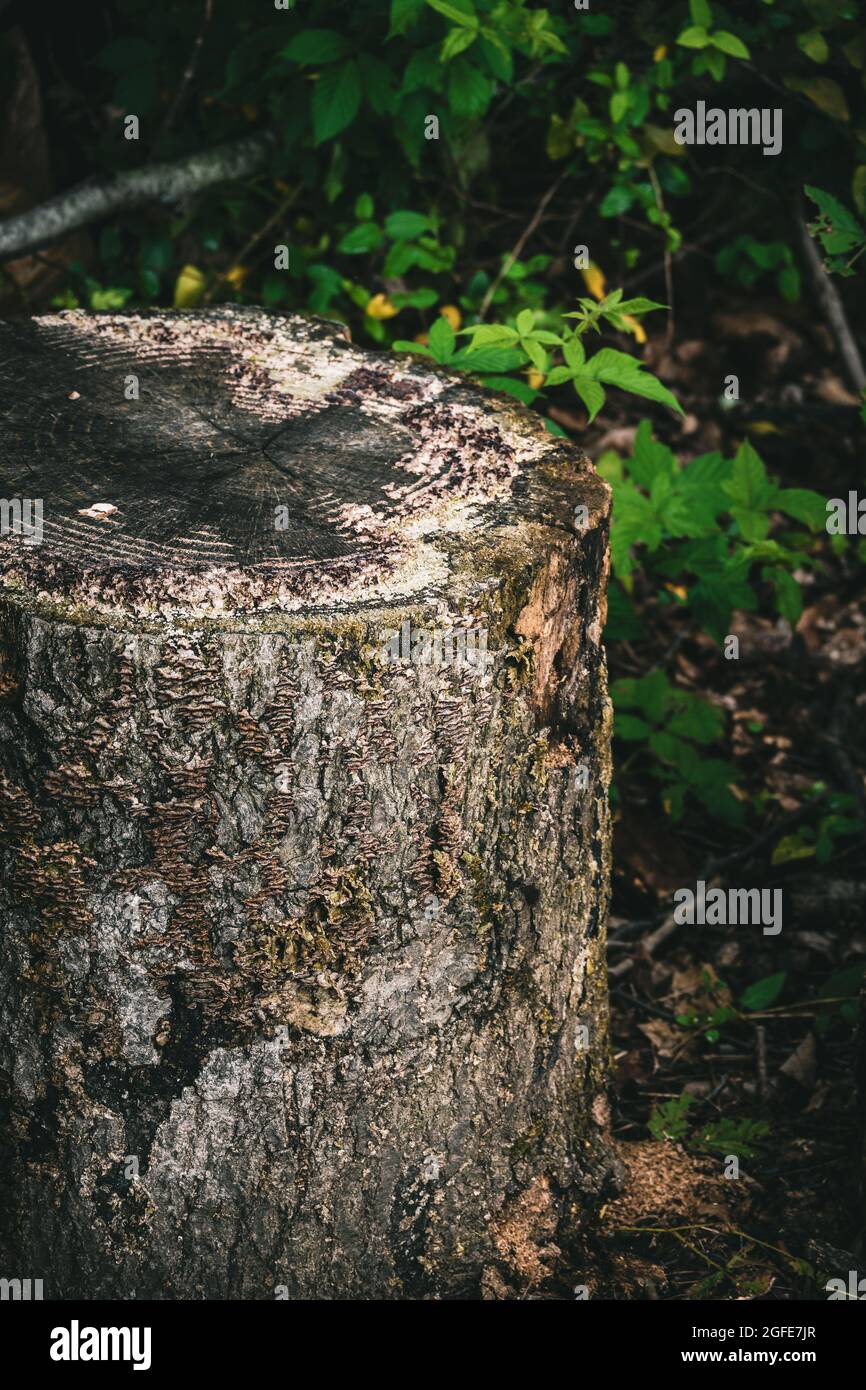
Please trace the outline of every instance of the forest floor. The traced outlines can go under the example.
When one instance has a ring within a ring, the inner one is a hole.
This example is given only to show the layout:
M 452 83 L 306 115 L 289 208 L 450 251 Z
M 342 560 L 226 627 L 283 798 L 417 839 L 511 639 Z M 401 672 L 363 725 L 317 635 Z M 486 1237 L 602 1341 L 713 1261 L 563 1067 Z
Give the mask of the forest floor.
M 610 935 L 614 1133 L 626 1177 L 622 1193 L 606 1204 L 583 1249 L 569 1254 L 535 1296 L 564 1298 L 585 1284 L 591 1297 L 660 1299 L 825 1298 L 825 1278 L 857 1268 L 855 1232 L 860 1229 L 855 1066 L 856 999 L 866 963 L 866 856 L 862 835 L 837 841 L 822 864 L 802 827 L 815 827 L 823 811 L 814 791 L 849 793 L 864 816 L 866 619 L 865 568 L 825 547 L 818 570 L 799 573 L 806 606 L 797 625 L 736 612 L 731 630 L 741 635 L 742 660 L 727 662 L 708 636 L 684 622 L 681 609 L 642 595 L 640 641 L 609 643 L 610 678 L 641 674 L 660 664 L 674 683 L 725 708 L 733 731 L 728 754 L 752 806 L 745 830 L 733 831 L 691 806 L 677 824 L 660 813 L 658 785 L 619 771 L 615 816 L 614 883 Z M 808 486 L 828 497 L 845 495 L 862 479 L 862 426 L 824 328 L 809 321 L 801 307 L 751 299 L 719 305 L 702 335 L 649 343 L 646 360 L 684 403 L 687 418 L 657 432 L 682 460 L 719 448 L 728 457 L 747 436 L 785 486 Z M 783 888 L 784 926 L 779 936 L 763 936 L 760 926 L 675 926 L 670 918 L 673 891 L 702 878 L 724 887 Z M 603 426 L 579 434 L 592 458 L 611 447 L 630 454 L 634 402 L 620 397 L 621 424 L 608 408 Z M 730 371 L 739 376 L 743 401 L 730 409 L 701 393 L 701 383 L 723 380 Z M 735 1177 L 728 1155 L 740 1158 Z

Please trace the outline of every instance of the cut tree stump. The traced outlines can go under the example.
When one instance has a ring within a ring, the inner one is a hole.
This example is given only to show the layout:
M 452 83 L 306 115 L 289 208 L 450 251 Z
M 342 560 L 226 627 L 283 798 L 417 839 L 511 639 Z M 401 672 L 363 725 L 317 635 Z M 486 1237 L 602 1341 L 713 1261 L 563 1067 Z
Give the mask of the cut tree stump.
M 334 325 L 231 307 L 209 312 L 71 313 L 0 325 L 0 478 L 7 534 L 0 538 L 1 1078 L 4 1092 L 2 1275 L 43 1279 L 45 1298 L 471 1298 L 484 1286 L 526 1291 L 602 1192 L 612 1170 L 604 1094 L 607 1048 L 604 946 L 609 860 L 609 708 L 602 641 L 609 491 L 579 452 L 514 403 L 418 360 L 361 351 Z M 33 503 L 30 533 L 15 531 L 14 498 Z

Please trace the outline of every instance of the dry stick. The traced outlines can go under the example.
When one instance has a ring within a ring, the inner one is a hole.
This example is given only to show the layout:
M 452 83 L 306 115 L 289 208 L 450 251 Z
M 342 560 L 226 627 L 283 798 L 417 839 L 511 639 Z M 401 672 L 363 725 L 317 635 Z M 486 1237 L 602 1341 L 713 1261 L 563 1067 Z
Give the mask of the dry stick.
M 210 303 L 221 284 L 227 280 L 234 269 L 240 267 L 253 249 L 267 234 L 280 219 L 296 199 L 301 190 L 301 184 L 289 192 L 271 216 L 247 241 L 236 258 L 228 268 L 219 274 L 205 295 L 203 300 L 205 304 Z
M 504 261 L 498 273 L 486 292 L 480 306 L 478 316 L 479 322 L 483 321 L 501 281 L 519 257 L 526 243 L 538 226 L 550 201 L 566 176 L 564 172 L 545 193 L 539 203 L 529 223 Z
M 274 137 L 271 132 L 263 132 L 170 162 L 158 163 L 82 184 L 0 224 L 0 261 L 29 253 L 48 242 L 111 213 L 160 199 L 177 199 L 218 183 L 232 181 L 259 171 L 265 163 L 273 147 Z
M 205 0 L 204 13 L 186 66 L 172 104 L 163 121 L 157 136 L 156 145 L 158 146 L 171 127 L 177 115 L 197 67 L 206 32 L 213 14 L 213 0 Z
M 866 391 L 866 371 L 837 289 L 824 267 L 822 259 L 802 217 L 797 216 L 797 225 L 802 248 L 812 276 L 813 286 L 823 314 L 831 331 L 851 384 L 858 393 Z
M 755 1030 L 756 1036 L 756 1057 L 758 1084 L 758 1097 L 763 1103 L 767 1100 L 769 1093 L 769 1085 L 767 1065 L 767 1052 L 766 1029 L 763 1025 L 757 1025 Z

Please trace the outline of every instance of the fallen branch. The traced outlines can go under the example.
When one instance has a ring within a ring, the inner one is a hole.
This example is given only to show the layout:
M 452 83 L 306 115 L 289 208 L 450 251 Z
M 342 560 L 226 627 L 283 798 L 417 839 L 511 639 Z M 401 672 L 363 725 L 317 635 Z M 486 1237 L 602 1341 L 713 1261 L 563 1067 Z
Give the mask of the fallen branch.
M 273 135 L 266 131 L 170 162 L 158 163 L 82 184 L 0 224 L 0 261 L 27 254 L 49 242 L 108 214 L 160 199 L 177 199 L 215 184 L 242 178 L 262 168 L 273 146 Z

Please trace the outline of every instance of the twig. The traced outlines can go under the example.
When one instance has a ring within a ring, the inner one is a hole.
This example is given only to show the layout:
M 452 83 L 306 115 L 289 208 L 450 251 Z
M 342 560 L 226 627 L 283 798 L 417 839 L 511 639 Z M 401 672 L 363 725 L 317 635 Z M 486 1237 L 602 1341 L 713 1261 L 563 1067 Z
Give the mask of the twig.
M 181 106 L 188 87 L 196 71 L 206 32 L 212 17 L 213 9 L 213 0 L 205 0 L 204 11 L 194 43 L 174 99 L 163 121 L 157 136 L 156 147 L 158 147 L 171 128 Z
M 763 1102 L 767 1101 L 769 1093 L 769 1085 L 767 1063 L 766 1028 L 762 1025 L 756 1025 L 756 1057 L 758 1084 L 758 1097 Z
M 479 322 L 483 321 L 501 281 L 518 259 L 525 245 L 537 227 L 549 203 L 566 176 L 564 172 L 547 190 L 540 201 L 530 221 L 501 266 L 499 271 L 486 292 L 479 308 L 478 316 Z
M 813 285 L 820 307 L 830 329 L 851 384 L 858 393 L 866 390 L 866 371 L 837 289 L 824 267 L 821 257 L 802 217 L 803 212 L 799 212 L 796 219 L 801 246 L 812 276 Z
M 111 213 L 160 199 L 174 199 L 191 194 L 214 184 L 243 178 L 262 169 L 273 146 L 275 136 L 270 132 L 263 132 L 170 162 L 158 163 L 82 184 L 0 224 L 0 260 L 10 259 L 30 252 L 46 243 Z
M 267 220 L 248 240 L 230 266 L 219 274 L 203 298 L 205 305 L 211 301 L 219 288 L 229 277 L 234 269 L 242 265 L 249 256 L 254 247 L 259 243 L 282 217 L 296 199 L 301 190 L 300 184 L 287 194 L 275 211 Z

